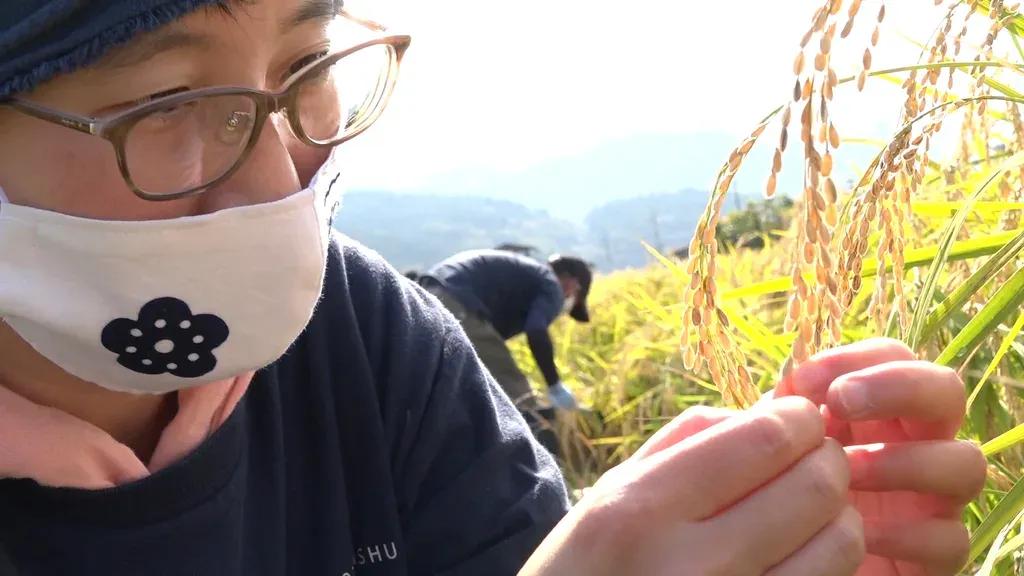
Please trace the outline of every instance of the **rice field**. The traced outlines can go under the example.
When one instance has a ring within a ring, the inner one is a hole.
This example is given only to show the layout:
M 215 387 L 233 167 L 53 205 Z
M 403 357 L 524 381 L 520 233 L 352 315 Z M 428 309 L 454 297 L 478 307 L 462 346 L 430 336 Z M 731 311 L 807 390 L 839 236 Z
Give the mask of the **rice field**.
M 829 347 L 881 334 L 901 339 L 923 358 L 958 369 L 968 388 L 969 404 L 961 436 L 981 443 L 991 465 L 984 494 L 969 506 L 963 519 L 972 535 L 970 574 L 1024 574 L 1024 338 L 1024 220 L 1024 126 L 1020 112 L 1024 92 L 1024 19 L 1016 5 L 992 0 L 903 0 L 940 5 L 943 15 L 916 62 L 882 71 L 871 68 L 885 16 L 885 2 L 828 0 L 810 15 L 805 36 L 794 39 L 793 92 L 765 105 L 766 116 L 724 161 L 685 261 L 652 252 L 653 266 L 598 277 L 591 295 L 592 324 L 556 323 L 557 361 L 588 411 L 563 423 L 563 468 L 574 489 L 582 490 L 640 446 L 652 432 L 692 404 L 749 405 L 774 384 L 780 372 Z M 715 232 L 734 177 L 741 170 L 764 170 L 765 197 L 785 194 L 796 200 L 790 226 L 767 239 L 764 249 L 734 250 L 717 242 Z M 843 120 L 832 103 L 837 98 L 854 99 L 871 82 L 890 82 L 905 94 L 891 131 L 853 185 L 840 184 L 832 172 L 844 155 Z M 862 57 L 856 70 L 835 70 L 830 55 L 843 42 L 861 42 Z M 776 149 L 770 167 L 743 165 L 755 145 Z M 779 174 L 796 169 L 803 177 L 803 190 L 778 190 Z M 515 353 L 522 367 L 534 367 L 524 343 L 516 342 Z

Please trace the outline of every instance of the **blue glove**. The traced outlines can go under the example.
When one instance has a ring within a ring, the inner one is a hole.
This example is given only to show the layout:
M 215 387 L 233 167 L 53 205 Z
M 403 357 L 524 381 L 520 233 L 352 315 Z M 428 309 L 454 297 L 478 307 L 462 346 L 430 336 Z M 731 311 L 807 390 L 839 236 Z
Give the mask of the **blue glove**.
M 569 411 L 573 411 L 577 409 L 577 404 L 572 392 L 561 382 L 559 382 L 548 388 L 548 397 L 552 405 L 557 408 Z

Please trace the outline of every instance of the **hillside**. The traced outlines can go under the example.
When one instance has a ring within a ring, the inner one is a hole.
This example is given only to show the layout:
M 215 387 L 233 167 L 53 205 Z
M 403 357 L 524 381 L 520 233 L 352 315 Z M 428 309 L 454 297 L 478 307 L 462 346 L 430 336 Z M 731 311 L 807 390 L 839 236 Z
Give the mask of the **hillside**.
M 591 211 L 580 224 L 551 216 L 548 212 L 529 208 L 510 201 L 476 197 L 442 196 L 375 191 L 354 191 L 347 194 L 334 224 L 338 229 L 379 252 L 399 270 L 423 269 L 460 250 L 496 246 L 504 242 L 534 246 L 542 256 L 556 252 L 574 253 L 592 261 L 598 269 L 605 271 L 646 265 L 651 261 L 640 242 L 645 241 L 666 252 L 687 245 L 697 218 L 704 208 L 707 194 L 693 189 L 682 192 L 652 195 L 610 202 Z
M 635 198 L 612 201 L 596 208 L 587 215 L 584 222 L 587 241 L 598 251 L 597 259 L 604 269 L 612 270 L 642 266 L 650 263 L 649 255 L 642 245 L 642 240 L 662 252 L 669 252 L 688 245 L 699 218 L 705 208 L 707 193 L 699 190 L 686 190 L 681 192 L 664 194 L 653 194 Z M 734 205 L 730 204 L 723 212 L 728 212 Z
M 506 172 L 469 168 L 440 176 L 406 192 L 434 195 L 484 197 L 510 201 L 547 212 L 553 216 L 581 224 L 594 209 L 612 202 L 656 194 L 670 194 L 682 190 L 708 190 L 713 185 L 718 169 L 741 139 L 728 134 L 709 132 L 676 134 L 642 134 L 607 142 L 575 155 L 553 158 L 518 171 Z M 774 138 L 751 151 L 746 170 L 740 173 L 733 182 L 735 190 L 747 196 L 760 196 L 771 164 Z M 844 152 L 844 163 L 836 166 L 837 182 L 843 182 L 852 177 L 850 163 L 864 165 L 871 160 L 872 149 L 852 147 Z M 783 172 L 777 188 L 782 195 L 803 190 L 799 170 Z M 788 161 L 797 161 L 787 153 Z
M 594 252 L 583 244 L 579 226 L 554 218 L 542 211 L 532 210 L 512 202 L 484 198 L 464 197 L 451 197 L 385 192 L 360 191 L 347 194 L 334 224 L 337 229 L 379 252 L 399 270 L 421 270 L 460 250 L 495 246 L 508 242 L 531 245 L 546 253 L 562 250 L 591 256 Z

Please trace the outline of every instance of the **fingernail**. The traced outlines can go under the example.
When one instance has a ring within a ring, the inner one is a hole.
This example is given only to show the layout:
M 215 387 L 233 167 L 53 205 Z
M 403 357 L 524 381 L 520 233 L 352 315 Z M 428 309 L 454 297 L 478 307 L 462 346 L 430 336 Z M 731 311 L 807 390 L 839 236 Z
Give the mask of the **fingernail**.
M 793 361 L 792 356 L 789 356 L 784 364 L 780 368 L 777 378 L 778 381 L 781 382 L 787 379 L 791 375 L 792 371 L 792 365 Z
M 848 382 L 838 387 L 838 398 L 846 418 L 856 418 L 865 414 L 869 411 L 871 407 L 865 388 L 852 382 Z

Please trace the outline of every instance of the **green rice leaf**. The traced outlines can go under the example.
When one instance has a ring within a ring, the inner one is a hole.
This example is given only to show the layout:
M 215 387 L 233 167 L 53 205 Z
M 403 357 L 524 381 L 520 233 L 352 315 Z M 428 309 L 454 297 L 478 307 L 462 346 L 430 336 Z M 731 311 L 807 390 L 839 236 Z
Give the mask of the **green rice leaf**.
M 1024 547 L 1024 534 L 1019 534 L 1008 541 L 1000 548 L 998 553 L 997 562 L 1021 548 Z
M 975 576 L 991 576 L 993 570 L 1000 557 L 1000 552 L 1006 537 L 1009 532 L 1014 526 L 1020 522 L 1021 516 L 1019 512 L 1012 522 L 1007 523 L 999 532 L 992 544 L 983 564 Z
M 1010 491 L 989 514 L 971 536 L 969 557 L 968 562 L 972 562 L 995 541 L 997 537 L 1004 527 L 1013 523 L 1013 519 L 1024 509 L 1024 481 L 1018 480 Z
M 1004 337 L 999 349 L 988 366 L 982 378 L 977 384 L 975 388 L 967 402 L 967 411 L 969 412 L 974 402 L 988 379 L 999 365 L 1006 353 L 1014 342 L 1024 326 L 1024 311 L 1018 317 L 1014 325 L 1007 333 Z M 1024 431 L 1021 436 L 1024 437 Z
M 930 313 L 923 329 L 920 334 L 919 343 L 927 342 L 935 334 L 939 327 L 945 325 L 949 318 L 954 314 L 1000 270 L 1017 257 L 1024 248 L 1024 230 L 1021 230 L 1010 242 L 1005 245 L 963 283 L 958 286 L 951 294 Z
M 950 251 L 947 261 L 961 261 L 994 254 L 1019 235 L 1024 233 L 1024 228 L 1013 231 L 957 242 Z M 784 292 L 793 288 L 792 279 L 788 276 L 783 276 L 752 283 L 745 286 L 721 292 L 720 297 L 724 300 L 732 300 L 745 298 L 758 297 L 777 292 Z M 929 265 L 937 253 L 937 246 L 927 247 L 909 250 L 905 253 L 905 269 L 910 269 Z M 878 261 L 874 258 L 864 260 L 862 275 L 865 279 L 877 275 Z M 808 280 L 812 279 L 812 275 L 807 275 Z M 885 268 L 891 270 L 891 264 Z
M 990 457 L 1002 451 L 1010 448 L 1024 441 L 1024 424 L 1021 424 L 982 445 L 981 450 L 986 457 Z
M 912 203 L 912 211 L 919 216 L 946 219 L 952 217 L 962 205 L 962 202 L 942 201 L 920 201 Z M 1012 210 L 1024 210 L 1024 203 L 1016 202 L 988 201 L 984 202 L 976 202 L 972 209 L 973 213 L 990 216 L 999 215 Z
M 1012 314 L 1016 312 L 1018 308 L 1024 300 L 1024 268 L 1016 272 L 996 293 L 977 314 L 973 316 L 966 326 L 956 334 L 952 341 L 944 348 L 935 361 L 936 363 L 948 366 L 970 353 L 1001 324 Z
M 917 299 L 910 326 L 904 338 L 911 349 L 917 349 L 927 320 L 937 282 L 945 266 L 952 248 L 974 204 L 984 191 L 998 178 L 1002 177 L 1004 171 L 1021 166 L 1024 162 L 1024 151 L 1013 155 L 991 172 L 981 185 L 965 201 L 954 217 L 946 225 L 936 253 Z

